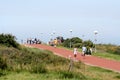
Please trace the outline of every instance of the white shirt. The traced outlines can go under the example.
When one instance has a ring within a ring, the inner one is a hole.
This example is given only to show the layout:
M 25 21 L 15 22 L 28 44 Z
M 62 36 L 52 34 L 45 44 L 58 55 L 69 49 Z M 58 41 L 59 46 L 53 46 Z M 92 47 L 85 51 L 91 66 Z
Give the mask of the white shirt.
M 77 54 L 77 48 L 74 48 L 74 54 Z
M 86 51 L 86 47 L 82 47 L 82 51 L 85 52 Z

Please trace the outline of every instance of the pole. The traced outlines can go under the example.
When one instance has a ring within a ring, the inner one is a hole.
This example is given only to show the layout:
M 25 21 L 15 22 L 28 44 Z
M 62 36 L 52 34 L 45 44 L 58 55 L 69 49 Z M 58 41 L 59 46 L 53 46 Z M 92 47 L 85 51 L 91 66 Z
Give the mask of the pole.
M 72 28 L 70 31 L 71 38 L 70 39 L 70 49 L 72 46 L 72 41 L 71 43 L 72 35 Z
M 70 62 L 69 66 L 68 71 L 72 71 L 73 69 L 73 60 L 71 56 L 69 56 L 70 60 Z
M 98 33 L 98 31 L 94 31 L 95 37 L 95 54 L 97 52 L 96 48 L 96 44 L 97 40 L 96 37 Z

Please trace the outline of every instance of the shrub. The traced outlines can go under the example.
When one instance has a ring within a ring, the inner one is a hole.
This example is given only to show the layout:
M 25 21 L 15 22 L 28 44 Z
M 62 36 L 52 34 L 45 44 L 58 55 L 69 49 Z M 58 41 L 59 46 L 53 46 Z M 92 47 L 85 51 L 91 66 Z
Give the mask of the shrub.
M 120 47 L 117 47 L 115 51 L 113 52 L 116 54 L 120 55 Z
M 35 64 L 37 65 L 32 65 L 32 67 L 30 71 L 30 72 L 35 73 L 47 73 L 47 69 L 44 64 Z
M 5 76 L 7 73 L 4 71 L 0 69 L 0 77 L 3 76 Z
M 89 41 L 85 41 L 84 40 L 83 45 L 91 47 L 94 47 L 94 45 L 92 41 L 88 40 Z
M 63 42 L 63 46 L 66 47 L 70 47 L 70 41 L 72 40 L 68 39 L 67 39 Z
M 3 60 L 0 56 L 0 69 L 4 70 L 7 69 L 7 64 L 5 60 Z
M 19 49 L 20 47 L 18 43 L 16 41 L 16 37 L 11 35 L 12 34 L 0 34 L 0 44 L 4 45 L 8 47 L 12 47 L 17 48 Z
M 73 44 L 78 43 L 82 43 L 82 39 L 81 39 L 77 37 L 73 37 L 71 40 Z
M 72 45 L 77 48 L 81 48 L 82 47 L 82 43 L 77 43 Z
M 64 39 L 63 46 L 66 47 L 70 47 L 70 41 L 71 43 L 71 47 L 74 47 L 81 48 L 83 45 L 91 47 L 95 47 L 94 46 L 93 42 L 89 40 L 85 41 L 84 41 L 81 39 L 77 37 L 74 37 L 70 39 L 69 38 L 65 40 Z
M 120 75 L 116 75 L 118 76 L 115 76 L 115 78 L 120 79 Z
M 73 71 L 73 72 L 64 71 L 60 71 L 59 74 L 61 75 L 60 78 L 65 79 L 69 79 L 82 80 L 87 80 L 84 75 L 83 76 L 80 72 L 78 75 L 78 73 Z
M 74 46 L 79 47 L 80 47 L 82 42 L 82 39 L 81 39 L 77 37 L 73 37 L 72 39 L 67 38 L 69 39 L 64 40 L 63 45 L 65 47 L 70 47 L 70 41 L 71 43 L 71 47 L 76 47 Z
M 114 54 L 120 55 L 120 46 L 118 46 L 110 44 L 101 44 L 97 45 L 97 48 L 102 51 L 103 51 Z
M 60 72 L 61 76 L 61 78 L 66 78 L 64 79 L 68 78 L 69 79 L 74 78 L 74 74 L 71 72 L 63 71 L 65 72 Z

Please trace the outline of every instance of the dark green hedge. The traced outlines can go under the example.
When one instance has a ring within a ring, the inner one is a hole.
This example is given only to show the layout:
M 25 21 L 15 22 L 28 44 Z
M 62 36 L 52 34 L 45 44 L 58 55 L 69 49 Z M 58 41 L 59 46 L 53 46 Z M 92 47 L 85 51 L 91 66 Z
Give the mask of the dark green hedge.
M 4 45 L 8 47 L 10 47 L 19 48 L 19 45 L 16 41 L 16 37 L 10 34 L 0 34 L 0 44 Z

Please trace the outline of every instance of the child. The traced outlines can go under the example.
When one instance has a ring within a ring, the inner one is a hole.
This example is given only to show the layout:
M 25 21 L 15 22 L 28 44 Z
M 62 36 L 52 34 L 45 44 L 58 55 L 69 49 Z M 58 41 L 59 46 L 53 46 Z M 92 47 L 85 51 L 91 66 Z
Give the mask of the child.
M 77 56 L 77 48 L 74 48 L 74 51 L 73 51 L 75 59 Z

